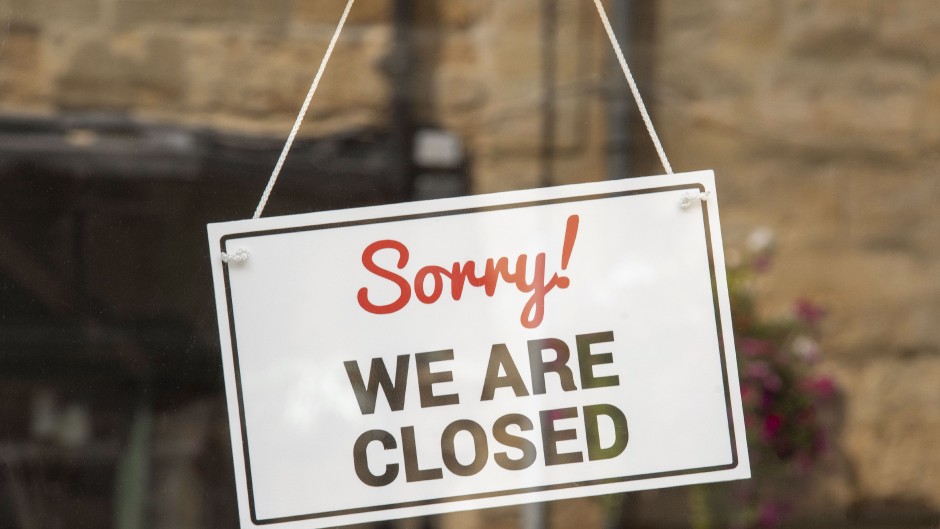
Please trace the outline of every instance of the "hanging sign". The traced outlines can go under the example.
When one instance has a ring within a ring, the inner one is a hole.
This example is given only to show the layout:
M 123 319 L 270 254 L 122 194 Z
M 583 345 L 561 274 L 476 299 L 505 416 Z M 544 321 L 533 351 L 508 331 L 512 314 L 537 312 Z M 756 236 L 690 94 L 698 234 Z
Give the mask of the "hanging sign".
M 208 225 L 242 527 L 316 528 L 461 510 L 744 478 L 749 472 L 713 176 L 709 171 Z

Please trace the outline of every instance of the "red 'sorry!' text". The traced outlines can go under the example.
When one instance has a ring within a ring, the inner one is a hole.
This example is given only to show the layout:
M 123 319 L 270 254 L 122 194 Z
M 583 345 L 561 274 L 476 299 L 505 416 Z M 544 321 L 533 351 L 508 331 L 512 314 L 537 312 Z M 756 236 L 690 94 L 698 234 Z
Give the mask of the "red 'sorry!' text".
M 362 263 L 367 271 L 396 285 L 399 293 L 395 300 L 386 304 L 377 304 L 370 301 L 368 287 L 359 288 L 356 300 L 364 310 L 374 314 L 391 314 L 404 308 L 414 296 L 420 303 L 433 304 L 443 296 L 446 281 L 450 287 L 450 297 L 456 301 L 460 300 L 466 285 L 483 289 L 488 298 L 494 296 L 499 281 L 515 286 L 521 292 L 530 294 L 519 319 L 523 326 L 530 329 L 538 327 L 544 319 L 546 295 L 554 288 L 565 289 L 570 285 L 569 277 L 556 272 L 546 279 L 546 255 L 544 251 L 535 255 L 531 281 L 527 281 L 530 255 L 520 253 L 511 269 L 509 257 L 487 258 L 482 268 L 475 261 L 455 262 L 448 268 L 436 265 L 428 265 L 421 267 L 410 281 L 398 272 L 384 268 L 376 263 L 374 259 L 377 253 L 384 251 L 397 252 L 396 269 L 401 272 L 408 265 L 410 252 L 406 245 L 396 240 L 384 239 L 372 243 L 365 248 L 361 257 Z M 570 215 L 567 220 L 562 251 L 561 270 L 566 270 L 574 246 L 579 224 L 579 215 Z

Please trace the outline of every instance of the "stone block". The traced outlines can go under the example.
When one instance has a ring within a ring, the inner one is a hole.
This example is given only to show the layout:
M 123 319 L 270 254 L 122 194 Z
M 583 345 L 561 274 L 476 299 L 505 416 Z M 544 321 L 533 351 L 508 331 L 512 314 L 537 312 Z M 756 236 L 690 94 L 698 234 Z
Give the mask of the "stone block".
M 333 0 L 292 0 L 290 10 L 290 17 L 291 23 L 302 26 L 327 26 L 331 28 L 337 24 L 345 6 L 345 2 Z M 347 20 L 347 24 L 352 25 L 385 24 L 391 24 L 392 16 L 392 0 L 361 0 L 354 3 Z M 415 5 L 423 4 L 429 0 L 422 0 Z
M 937 206 L 931 191 L 934 186 L 929 177 L 916 166 L 905 167 L 899 164 L 881 171 L 860 169 L 846 174 L 844 197 L 848 214 L 848 230 L 845 236 L 858 248 L 865 251 L 902 251 L 917 255 L 926 255 L 932 250 L 940 249 L 940 243 L 927 221 L 936 216 Z
M 144 64 L 138 67 L 134 80 L 140 106 L 153 107 L 178 108 L 180 100 L 183 95 L 186 79 L 183 74 L 185 51 L 178 37 L 169 35 L 155 35 L 147 38 Z
M 898 166 L 878 172 L 860 165 L 788 165 L 782 160 L 768 160 L 764 165 L 736 162 L 733 169 L 717 171 L 724 235 L 729 252 L 741 247 L 749 232 L 759 226 L 769 225 L 778 240 L 772 269 L 762 278 L 760 299 L 768 314 L 786 313 L 798 297 L 814 300 L 829 309 L 824 335 L 828 352 L 839 359 L 940 349 L 940 332 L 929 322 L 940 306 L 940 287 L 931 278 L 940 274 L 940 268 L 931 256 L 936 255 L 938 244 L 930 202 L 929 181 L 913 167 Z
M 670 96 L 670 100 L 681 98 L 693 102 L 719 102 L 726 105 L 732 102 L 739 107 L 732 110 L 738 113 L 748 104 L 766 74 L 777 61 L 776 57 L 781 23 L 781 5 L 775 2 L 757 3 L 704 2 L 692 7 L 678 8 L 672 5 L 666 11 L 672 15 L 658 24 L 657 33 L 670 35 L 651 54 L 655 54 L 655 70 L 638 76 L 638 83 L 649 82 L 655 74 L 667 89 L 661 92 L 660 97 Z M 700 14 L 699 8 L 708 12 Z
M 755 97 L 754 112 L 758 122 L 783 138 L 792 138 L 821 150 L 853 148 L 901 156 L 912 156 L 916 120 L 920 112 L 920 87 L 925 80 L 923 70 L 903 63 L 852 61 L 834 64 L 823 61 L 780 61 Z
M 940 356 L 933 354 L 906 358 L 874 357 L 864 363 L 842 367 L 838 373 L 838 381 L 846 393 L 846 419 L 844 432 L 840 439 L 853 463 L 858 496 L 869 498 L 901 498 L 923 502 L 936 509 L 940 506 L 940 452 L 936 448 L 940 433 Z
M 441 121 L 448 122 L 462 115 L 479 112 L 488 100 L 489 93 L 485 84 L 474 69 L 444 66 L 435 74 L 434 89 L 436 108 L 436 113 Z
M 482 523 L 482 515 L 483 511 L 479 510 L 465 511 L 452 513 L 448 513 L 440 515 L 437 520 L 441 529 L 481 529 L 485 526 Z
M 462 33 L 444 34 L 438 33 L 439 49 L 433 51 L 438 68 L 445 68 L 457 66 L 478 66 L 481 61 L 481 50 L 488 44 L 472 33 L 460 32 Z M 478 69 L 477 76 L 481 73 Z
M 729 121 L 736 116 L 723 113 L 723 107 L 707 103 L 692 104 L 686 103 L 661 107 L 652 117 L 669 158 L 676 168 L 693 169 L 714 169 L 720 178 L 726 182 L 730 180 L 750 191 L 762 177 L 761 173 L 753 174 L 744 174 L 743 164 L 747 157 L 747 150 L 753 140 L 743 131 L 729 125 Z M 633 150 L 635 156 L 644 156 L 658 163 L 653 144 L 635 111 L 631 108 L 631 116 L 637 126 L 633 135 Z M 750 199 L 740 196 L 738 191 L 723 184 L 720 192 L 736 201 Z M 653 165 L 653 171 L 661 171 L 662 167 Z
M 658 11 L 659 19 L 664 25 L 680 31 L 690 28 L 700 28 L 712 26 L 717 18 L 718 6 L 722 4 L 721 0 L 704 0 L 697 2 L 690 2 L 682 0 L 661 0 Z
M 36 26 L 40 26 L 51 23 L 65 23 L 77 25 L 90 25 L 97 21 L 101 15 L 101 5 L 100 0 L 87 0 L 80 2 L 76 2 L 68 0 L 5 0 L 8 4 L 2 12 L 5 17 L 8 12 L 15 22 Z
M 539 3 L 533 0 L 522 0 L 510 2 L 499 2 L 494 5 L 492 17 L 494 29 L 489 35 L 488 56 L 484 59 L 491 69 L 487 74 L 494 86 L 509 97 L 518 97 L 524 94 L 529 96 L 541 78 L 542 68 L 538 35 L 540 26 Z
M 606 158 L 600 149 L 587 149 L 575 154 L 558 156 L 553 163 L 552 185 L 561 185 L 601 181 L 608 178 L 608 173 L 606 165 Z
M 873 7 L 877 23 L 877 43 L 886 59 L 916 59 L 935 63 L 940 57 L 940 14 L 931 0 L 901 0 L 893 2 L 877 2 Z
M 502 101 L 489 106 L 485 112 L 478 143 L 489 152 L 498 153 L 502 155 L 509 154 L 516 156 L 534 156 L 538 151 L 542 141 L 543 118 L 538 111 L 539 107 L 538 99 L 529 99 Z
M 18 28 L 6 32 L 3 38 L 3 50 L 0 56 L 0 101 L 4 106 L 28 104 L 37 104 L 46 88 L 41 85 L 42 78 L 41 70 L 43 66 L 42 59 L 42 45 L 40 32 L 29 29 Z
M 555 2 L 555 31 L 554 55 L 557 84 L 583 83 L 590 79 L 605 63 L 605 59 L 615 60 L 595 8 L 591 2 Z M 540 10 L 531 14 L 538 22 L 533 28 L 534 32 L 526 36 L 538 43 L 543 39 L 540 19 L 542 15 Z
M 481 22 L 492 12 L 494 0 L 422 0 L 416 3 L 419 20 L 423 19 L 422 12 L 434 13 L 434 19 L 424 21 L 428 24 L 433 24 L 446 30 L 459 29 L 465 29 Z M 426 4 L 434 4 L 433 8 Z
M 9 14 L 11 23 L 15 21 L 19 25 L 37 26 L 48 20 L 49 14 L 46 8 L 46 3 L 50 0 L 6 0 L 7 3 L 5 15 Z
M 482 523 L 481 528 L 494 529 L 514 529 L 522 526 L 523 514 L 524 506 L 507 506 L 481 510 L 481 519 Z
M 180 109 L 188 114 L 211 112 L 218 110 L 220 86 L 234 83 L 233 79 L 227 79 L 224 61 L 231 37 L 222 32 L 214 31 L 190 32 L 184 35 L 181 44 L 187 51 L 184 57 L 184 69 L 185 89 L 178 104 Z
M 934 73 L 925 84 L 919 100 L 918 105 L 921 110 L 918 114 L 918 132 L 925 147 L 934 152 L 940 147 L 940 73 Z M 938 164 L 933 164 L 935 168 Z
M 57 77 L 53 100 L 60 107 L 72 109 L 126 109 L 134 106 L 133 77 L 135 70 L 135 60 L 116 55 L 104 40 L 94 40 L 84 44 L 74 51 L 69 61 L 70 66 Z
M 675 85 L 686 87 L 691 98 L 725 102 L 732 99 L 739 105 L 746 105 L 753 92 L 773 64 L 781 28 L 780 3 L 746 3 L 735 4 L 736 8 L 731 8 L 725 3 L 720 8 L 721 15 L 713 28 L 706 28 L 707 34 L 690 33 L 696 37 L 684 39 L 681 46 L 670 45 L 670 56 L 662 61 Z
M 851 249 L 805 251 L 780 241 L 772 270 L 765 279 L 761 299 L 770 314 L 788 310 L 797 298 L 810 299 L 825 307 L 829 314 L 825 321 L 823 347 L 836 359 L 865 358 L 916 352 L 940 350 L 940 328 L 930 322 L 940 306 L 940 287 L 934 279 L 940 274 L 940 266 L 901 252 L 863 252 Z
M 730 49 L 736 49 L 746 53 L 752 53 L 777 47 L 781 30 L 785 27 L 786 13 L 786 5 L 782 2 L 730 2 L 724 1 L 713 7 L 716 19 L 714 25 L 717 29 L 717 35 L 714 36 L 715 42 Z
M 389 82 L 378 66 L 381 60 L 387 52 L 391 36 L 387 27 L 375 27 L 354 38 L 350 38 L 342 47 L 338 46 L 334 51 L 334 56 L 322 81 L 317 95 L 326 114 L 330 113 L 330 108 L 385 107 L 388 103 Z M 295 57 L 294 69 L 303 72 L 304 85 L 308 85 L 314 74 L 314 68 L 309 68 L 310 63 L 308 51 L 302 48 L 300 57 Z M 306 87 L 302 93 L 306 94 Z
M 123 40 L 107 40 L 103 37 L 90 38 L 79 44 L 73 49 L 62 71 L 57 72 L 53 101 L 60 107 L 74 109 L 124 109 L 153 107 L 176 108 L 184 88 L 182 48 L 174 37 L 153 36 L 146 34 L 125 35 Z
M 537 157 L 544 145 L 543 131 L 546 125 L 546 116 L 543 110 L 541 98 L 529 98 L 496 102 L 494 94 L 492 105 L 487 108 L 486 115 L 480 140 L 481 144 L 488 146 L 495 152 Z M 599 129 L 606 126 L 603 120 L 604 116 L 592 112 L 592 100 L 589 95 L 584 94 L 572 97 L 556 97 L 554 101 L 554 132 L 550 142 L 556 157 L 584 150 L 590 136 Z
M 474 177 L 471 182 L 471 191 L 475 194 L 534 188 L 539 185 L 539 168 L 535 160 L 530 157 L 521 157 L 490 153 L 481 149 L 474 161 Z
M 783 41 L 793 54 L 811 56 L 816 59 L 838 60 L 850 57 L 858 58 L 875 39 L 877 17 L 873 6 L 877 4 L 877 0 L 786 0 L 785 4 Z
M 532 84 L 540 89 L 543 83 L 545 65 L 542 33 L 545 14 L 540 3 L 527 0 L 520 2 L 506 2 L 497 4 L 492 17 L 494 29 L 487 32 L 486 46 L 489 52 L 483 62 L 493 70 L 489 74 L 495 88 L 512 95 L 531 91 Z M 603 62 L 599 57 L 598 38 L 601 31 L 599 23 L 594 23 L 587 16 L 596 18 L 592 7 L 573 3 L 560 3 L 555 6 L 556 28 L 553 56 L 556 86 L 587 82 Z M 611 53 L 605 48 L 601 49 L 603 53 Z
M 249 27 L 262 32 L 280 34 L 285 28 L 290 16 L 289 0 L 201 0 L 197 1 L 181 0 L 116 0 L 114 11 L 115 26 L 121 31 L 162 24 L 188 24 L 193 28 L 217 26 Z
M 604 527 L 604 514 L 601 502 L 596 497 L 588 497 L 550 502 L 549 507 L 549 529 L 564 529 L 574 527 L 581 529 L 600 529 Z
M 329 39 L 328 35 L 310 36 L 303 38 L 293 38 L 288 40 L 247 37 L 232 38 L 226 45 L 224 54 L 219 58 L 222 71 L 213 87 L 215 112 L 257 122 L 271 122 L 289 125 L 300 108 Z M 384 117 L 388 101 L 388 82 L 376 66 L 386 50 L 389 36 L 387 28 L 377 26 L 367 31 L 350 33 L 336 48 L 313 101 L 305 122 L 305 131 L 330 120 L 335 128 L 343 115 L 350 116 L 346 126 L 361 125 L 365 116 L 368 123 L 376 124 Z
M 930 229 L 929 185 L 916 165 L 898 166 L 880 171 L 861 164 L 821 165 L 786 160 L 791 153 L 765 154 L 762 160 L 746 151 L 735 159 L 722 158 L 714 165 L 717 169 L 719 195 L 723 210 L 723 227 L 736 230 L 743 236 L 756 227 L 765 224 L 775 228 L 780 246 L 798 255 L 817 252 L 908 252 L 913 260 L 929 254 L 938 242 L 929 243 L 925 235 Z
M 562 94 L 556 109 L 557 116 L 556 149 L 565 154 L 580 155 L 590 151 L 603 158 L 607 155 L 605 148 L 610 144 L 607 135 L 608 115 L 604 99 L 597 93 L 574 93 L 569 95 Z

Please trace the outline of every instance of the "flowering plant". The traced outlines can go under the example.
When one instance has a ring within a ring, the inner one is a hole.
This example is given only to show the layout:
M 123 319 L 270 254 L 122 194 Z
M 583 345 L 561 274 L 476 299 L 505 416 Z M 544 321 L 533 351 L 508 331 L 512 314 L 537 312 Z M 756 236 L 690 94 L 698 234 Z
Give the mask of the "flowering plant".
M 811 368 L 819 360 L 820 350 L 818 341 L 824 310 L 807 300 L 797 300 L 792 315 L 775 319 L 764 319 L 758 314 L 753 285 L 757 276 L 769 268 L 772 244 L 751 245 L 751 252 L 743 263 L 730 267 L 728 271 L 730 297 L 749 450 L 754 477 L 738 495 L 749 507 L 738 512 L 735 522 L 739 527 L 774 527 L 781 522 L 786 506 L 768 496 L 767 481 L 810 471 L 814 464 L 826 449 L 826 430 L 820 415 L 822 408 L 836 396 L 837 388 L 830 378 L 814 374 Z
M 687 490 L 689 522 L 692 529 L 711 529 L 722 527 L 737 529 L 774 528 L 781 524 L 789 508 L 784 497 L 793 497 L 793 481 L 807 478 L 827 449 L 827 427 L 831 421 L 832 405 L 838 396 L 838 390 L 831 378 L 815 373 L 814 368 L 820 357 L 820 326 L 826 311 L 807 300 L 797 300 L 791 314 L 777 318 L 766 318 L 757 309 L 758 279 L 772 267 L 773 233 L 764 229 L 754 232 L 748 240 L 748 253 L 744 256 L 729 253 L 728 283 L 752 476 L 751 480 L 691 486 Z M 630 512 L 626 496 L 617 498 L 611 496 L 604 499 L 608 520 L 607 527 L 632 526 L 624 521 Z

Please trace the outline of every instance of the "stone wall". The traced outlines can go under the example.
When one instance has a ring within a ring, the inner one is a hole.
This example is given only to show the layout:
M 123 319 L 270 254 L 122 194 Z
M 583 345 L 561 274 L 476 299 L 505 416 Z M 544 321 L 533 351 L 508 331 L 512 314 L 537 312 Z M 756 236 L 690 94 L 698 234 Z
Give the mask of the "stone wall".
M 768 313 L 781 313 L 798 296 L 816 300 L 828 308 L 823 347 L 826 360 L 821 369 L 834 373 L 846 394 L 846 415 L 840 441 L 851 466 L 844 501 L 893 498 L 940 506 L 940 324 L 940 88 L 940 13 L 933 2 L 922 0 L 787 0 L 776 2 L 725 0 L 663 0 L 657 3 L 656 85 L 651 95 L 667 149 L 677 170 L 715 168 L 718 177 L 723 228 L 728 246 L 740 246 L 753 228 L 767 225 L 777 234 L 776 263 L 759 286 Z
M 201 0 L 196 2 L 151 0 L 0 0 L 0 12 L 5 19 L 6 44 L 0 54 L 0 107 L 4 112 L 121 111 L 146 119 L 286 135 L 342 11 L 343 2 L 304 0 Z M 341 45 L 337 48 L 304 132 L 312 134 L 384 122 L 388 83 L 376 65 L 387 52 L 390 35 L 388 20 L 389 1 L 383 0 L 361 1 L 351 16 Z
M 812 298 L 828 308 L 820 370 L 834 373 L 846 394 L 845 420 L 839 440 L 848 462 L 833 496 L 843 508 L 856 501 L 902 499 L 940 508 L 940 216 L 940 11 L 933 0 L 664 0 L 635 3 L 634 58 L 641 67 L 637 75 L 676 171 L 712 168 L 717 172 L 726 245 L 732 256 L 756 227 L 767 226 L 776 234 L 776 262 L 757 287 L 768 314 L 784 313 L 795 298 Z M 0 0 L 0 113 L 116 110 L 151 120 L 285 136 L 344 5 L 335 0 Z M 608 96 L 611 89 L 624 90 L 590 1 L 558 1 L 551 174 L 546 179 L 540 11 L 538 0 L 416 0 L 414 101 L 419 122 L 456 131 L 467 147 L 475 192 L 483 192 L 606 178 Z M 391 0 L 358 0 L 302 132 L 311 135 L 388 122 L 389 83 L 383 69 L 392 39 Z M 633 175 L 661 173 L 647 138 L 635 132 Z
M 119 111 L 150 120 L 286 135 L 341 14 L 345 2 L 321 0 L 88 0 L 79 4 L 65 0 L 0 0 L 0 13 L 6 20 L 4 49 L 0 49 L 0 112 Z M 541 137 L 543 101 L 539 1 L 451 0 L 416 0 L 415 13 L 413 81 L 415 111 L 422 124 L 446 127 L 458 133 L 469 149 L 475 177 L 474 190 L 483 192 L 528 187 L 540 183 L 539 164 L 534 161 L 543 144 Z M 604 121 L 601 70 L 608 60 L 590 3 L 562 2 L 557 13 L 555 125 L 554 155 L 556 182 L 603 179 Z M 392 40 L 391 0 L 360 0 L 354 7 L 301 132 L 314 136 L 358 126 L 387 124 L 391 84 L 385 72 Z

